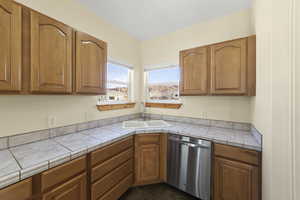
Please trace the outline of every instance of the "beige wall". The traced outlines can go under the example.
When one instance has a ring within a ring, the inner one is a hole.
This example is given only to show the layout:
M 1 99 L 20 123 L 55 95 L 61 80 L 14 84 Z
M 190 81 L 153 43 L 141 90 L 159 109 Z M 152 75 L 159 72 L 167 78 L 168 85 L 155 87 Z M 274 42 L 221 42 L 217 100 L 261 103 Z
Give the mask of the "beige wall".
M 280 0 L 276 1 L 268 0 L 256 0 L 254 8 L 254 22 L 257 39 L 257 96 L 252 99 L 252 119 L 253 123 L 263 135 L 263 200 L 270 200 L 279 199 L 292 200 L 300 199 L 295 196 L 299 189 L 295 183 L 296 178 L 299 168 L 295 163 L 300 154 L 294 150 L 298 148 L 296 144 L 299 140 L 293 125 L 293 120 L 295 120 L 293 113 L 295 104 L 293 98 L 295 94 L 294 90 L 295 86 L 293 79 L 295 66 L 293 62 L 294 29 L 293 16 L 294 0 Z
M 299 106 L 300 98 L 300 5 L 299 1 L 297 2 L 296 3 L 295 9 L 296 17 L 295 15 L 296 21 L 295 20 L 296 28 L 296 51 L 294 55 L 296 56 L 295 71 L 295 86 L 296 84 L 295 90 L 294 109 L 295 113 L 294 126 L 294 128 L 295 126 L 293 142 L 294 140 L 294 148 L 295 150 L 294 155 L 295 161 L 294 165 L 295 177 L 295 199 L 300 199 L 300 190 L 299 192 L 300 184 L 300 132 L 300 104 Z
M 6 96 L 0 95 L 0 125 L 1 129 L 0 133 L 0 137 L 10 135 L 36 130 L 48 128 L 48 116 L 56 116 L 56 126 L 61 126 L 86 121 L 114 116 L 139 112 L 139 105 L 134 109 L 122 110 L 110 112 L 99 112 L 96 108 L 97 97 L 93 96 L 47 96 L 43 95 L 39 96 Z M 135 68 L 135 83 L 134 81 L 135 100 L 139 100 L 139 84 L 140 64 L 139 51 L 140 45 L 139 41 L 133 38 L 126 33 L 102 21 L 96 16 L 80 5 L 71 0 L 17 0 L 22 3 L 38 11 L 63 22 L 77 29 L 88 33 L 108 43 L 108 57 L 121 63 L 133 65 Z
M 192 26 L 151 40 L 143 41 L 141 47 L 142 66 L 146 67 L 153 66 L 160 66 L 180 63 L 179 62 L 179 51 L 181 50 L 208 44 L 219 42 L 251 35 L 253 32 L 250 25 L 251 21 L 251 14 L 250 10 L 244 10 L 233 14 Z M 178 115 L 192 117 L 200 117 L 212 119 L 245 122 L 250 122 L 250 105 L 251 99 L 248 97 L 205 97 L 182 97 L 183 107 L 178 110 L 152 109 L 147 109 L 147 112 L 159 114 L 164 113 L 162 114 Z
M 273 175 L 272 160 L 272 135 L 271 120 L 272 114 L 271 87 L 271 74 L 272 70 L 271 49 L 271 32 L 272 26 L 271 22 L 272 12 L 270 8 L 270 2 L 273 0 L 266 0 L 264 1 L 256 0 L 253 11 L 253 23 L 257 37 L 257 66 L 256 73 L 257 84 L 256 97 L 252 97 L 252 121 L 255 126 L 263 135 L 263 166 L 262 177 L 263 181 L 262 183 L 263 191 L 262 195 L 264 200 L 272 200 L 272 179 Z

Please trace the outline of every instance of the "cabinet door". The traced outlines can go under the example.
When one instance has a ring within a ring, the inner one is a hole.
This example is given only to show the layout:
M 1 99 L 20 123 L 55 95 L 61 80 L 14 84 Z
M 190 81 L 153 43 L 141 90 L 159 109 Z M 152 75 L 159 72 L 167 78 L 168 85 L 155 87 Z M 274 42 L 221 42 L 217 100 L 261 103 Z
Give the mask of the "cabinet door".
M 67 182 L 62 185 L 59 186 L 47 193 L 43 195 L 43 200 L 86 200 L 86 195 L 87 197 L 86 190 L 86 176 L 87 175 L 83 174 L 79 176 L 78 176 Z
M 72 28 L 47 17 L 31 11 L 31 92 L 44 93 L 72 93 Z
M 9 92 L 15 92 L 21 90 L 21 6 L 17 5 L 11 1 L 4 0 L 0 0 L 0 42 L 1 46 L 0 51 L 0 91 Z
M 180 94 L 183 95 L 203 95 L 208 93 L 208 59 L 207 48 L 205 47 L 201 47 L 180 52 L 180 67 L 181 71 L 180 90 Z
M 137 151 L 137 161 L 136 182 L 138 184 L 145 184 L 155 182 L 160 180 L 160 149 L 159 144 L 146 144 L 139 146 L 136 151 Z
M 215 159 L 214 190 L 214 200 L 259 200 L 259 193 L 258 189 L 259 183 L 259 178 L 258 167 L 233 161 L 228 160 L 216 157 Z
M 100 94 L 104 94 L 106 91 L 106 76 L 107 54 L 107 47 L 106 43 L 84 33 L 78 32 L 76 34 L 76 93 Z
M 15 184 L 0 190 L 0 199 L 3 200 L 28 200 L 31 198 L 32 194 L 32 182 L 31 178 L 22 181 Z
M 211 94 L 246 94 L 247 90 L 247 59 L 247 49 L 246 51 L 247 39 L 240 39 L 242 40 L 237 40 L 214 45 L 211 48 Z

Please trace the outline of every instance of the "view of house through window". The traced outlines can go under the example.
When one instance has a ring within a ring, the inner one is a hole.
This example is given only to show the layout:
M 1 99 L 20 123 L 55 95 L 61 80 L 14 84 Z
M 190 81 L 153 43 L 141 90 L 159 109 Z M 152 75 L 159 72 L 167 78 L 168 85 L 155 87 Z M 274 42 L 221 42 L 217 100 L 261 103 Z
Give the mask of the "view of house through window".
M 107 68 L 107 96 L 108 100 L 117 101 L 129 101 L 129 96 L 130 76 L 130 72 L 131 70 L 125 66 L 123 66 L 119 64 L 112 63 L 108 63 Z
M 152 70 L 147 72 L 147 91 L 148 99 L 151 100 L 179 100 L 179 67 L 171 67 L 169 68 L 158 69 Z

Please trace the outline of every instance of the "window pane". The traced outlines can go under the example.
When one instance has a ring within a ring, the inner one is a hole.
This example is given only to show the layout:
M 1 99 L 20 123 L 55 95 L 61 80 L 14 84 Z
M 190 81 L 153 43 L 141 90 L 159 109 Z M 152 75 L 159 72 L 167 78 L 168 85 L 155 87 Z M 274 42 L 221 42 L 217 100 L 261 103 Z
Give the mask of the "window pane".
M 148 72 L 148 93 L 150 100 L 178 100 L 179 98 L 179 67 L 172 67 L 174 68 L 170 68 L 154 70 Z
M 107 95 L 109 100 L 113 100 L 128 101 L 129 99 L 128 91 L 129 79 L 129 69 L 120 65 L 115 64 L 111 63 L 108 63 L 107 76 Z

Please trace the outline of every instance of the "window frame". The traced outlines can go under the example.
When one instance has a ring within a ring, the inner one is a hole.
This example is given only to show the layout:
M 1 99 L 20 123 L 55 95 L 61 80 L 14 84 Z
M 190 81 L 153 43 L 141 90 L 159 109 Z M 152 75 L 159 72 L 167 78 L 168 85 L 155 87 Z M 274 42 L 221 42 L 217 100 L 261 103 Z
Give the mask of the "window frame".
M 172 103 L 181 103 L 180 88 L 180 76 L 179 74 L 178 87 L 178 96 L 179 96 L 177 100 L 170 100 L 172 99 L 166 100 L 154 100 L 150 99 L 150 95 L 148 91 L 149 91 L 149 81 L 148 83 L 149 77 L 149 73 L 150 71 L 166 69 L 171 68 L 178 68 L 180 74 L 180 68 L 178 64 L 173 64 L 175 65 L 166 65 L 161 67 L 157 67 L 145 68 L 144 71 L 144 92 L 145 102 L 154 103 L 167 103 L 165 104 Z
M 134 93 L 133 92 L 134 71 L 134 69 L 132 65 L 130 65 L 119 62 L 109 59 L 107 62 L 107 73 L 108 71 L 109 63 L 123 67 L 128 69 L 128 81 L 127 85 L 128 89 L 128 100 L 110 100 L 108 96 L 108 87 L 106 89 L 106 94 L 102 96 L 99 100 L 102 103 L 111 104 L 115 104 L 132 102 L 133 100 Z M 106 85 L 108 86 L 108 78 L 107 76 Z M 108 74 L 107 75 L 108 77 Z

